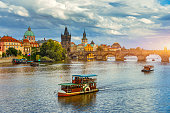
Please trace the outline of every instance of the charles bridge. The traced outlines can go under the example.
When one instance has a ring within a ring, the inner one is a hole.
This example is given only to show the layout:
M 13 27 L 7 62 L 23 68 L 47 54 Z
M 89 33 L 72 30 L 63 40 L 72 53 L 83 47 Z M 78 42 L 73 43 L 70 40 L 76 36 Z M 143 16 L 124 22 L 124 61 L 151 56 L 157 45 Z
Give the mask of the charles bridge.
M 153 54 L 158 55 L 161 57 L 161 62 L 169 62 L 170 52 L 170 50 L 142 50 L 144 49 L 139 50 L 133 49 L 134 50 L 128 49 L 124 50 L 118 51 L 89 51 L 73 52 L 69 53 L 69 55 L 71 59 L 76 58 L 80 60 L 86 60 L 88 59 L 88 55 L 91 54 L 92 54 L 93 57 L 91 57 L 92 59 L 99 60 L 103 60 L 103 61 L 107 60 L 107 57 L 110 56 L 114 56 L 116 61 L 124 61 L 126 56 L 136 56 L 138 59 L 138 61 L 146 61 L 146 57 Z

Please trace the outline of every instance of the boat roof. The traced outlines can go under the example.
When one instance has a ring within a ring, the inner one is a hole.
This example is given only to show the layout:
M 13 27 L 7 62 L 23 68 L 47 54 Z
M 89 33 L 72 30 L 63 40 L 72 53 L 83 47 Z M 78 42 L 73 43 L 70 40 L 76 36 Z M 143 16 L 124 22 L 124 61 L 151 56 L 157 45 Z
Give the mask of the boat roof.
M 73 75 L 71 76 L 82 77 L 93 77 L 98 75 L 92 74 L 87 74 L 85 75 Z
M 146 65 L 143 67 L 147 67 L 152 68 L 155 66 L 150 65 Z
M 77 85 L 79 84 L 69 83 L 61 83 L 63 84 L 59 84 L 57 85 L 69 86 L 73 85 Z

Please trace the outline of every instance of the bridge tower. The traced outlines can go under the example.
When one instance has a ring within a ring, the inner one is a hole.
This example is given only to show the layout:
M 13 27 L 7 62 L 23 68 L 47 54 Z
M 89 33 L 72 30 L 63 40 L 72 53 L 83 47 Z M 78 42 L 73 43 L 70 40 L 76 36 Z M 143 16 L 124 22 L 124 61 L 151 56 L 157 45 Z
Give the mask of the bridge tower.
M 61 43 L 62 47 L 66 49 L 67 52 L 70 52 L 71 48 L 71 33 L 70 35 L 66 26 L 65 29 L 64 34 L 61 34 Z

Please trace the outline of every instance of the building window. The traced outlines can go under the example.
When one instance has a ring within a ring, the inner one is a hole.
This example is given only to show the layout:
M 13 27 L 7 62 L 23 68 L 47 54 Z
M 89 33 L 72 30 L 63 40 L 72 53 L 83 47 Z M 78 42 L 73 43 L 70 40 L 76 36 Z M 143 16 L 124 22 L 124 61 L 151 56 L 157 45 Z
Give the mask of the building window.
M 6 47 L 7 49 L 7 46 Z
M 18 46 L 17 47 L 18 49 Z
M 9 44 L 10 46 L 10 43 Z

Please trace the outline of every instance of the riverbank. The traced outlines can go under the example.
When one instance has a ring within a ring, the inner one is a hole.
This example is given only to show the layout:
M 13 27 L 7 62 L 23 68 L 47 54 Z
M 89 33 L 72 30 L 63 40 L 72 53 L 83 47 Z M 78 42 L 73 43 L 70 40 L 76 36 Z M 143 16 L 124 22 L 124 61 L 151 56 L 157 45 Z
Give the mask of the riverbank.
M 5 58 L 0 58 L 0 63 L 8 63 L 12 62 L 12 59 L 18 58 L 16 57 L 7 57 Z

